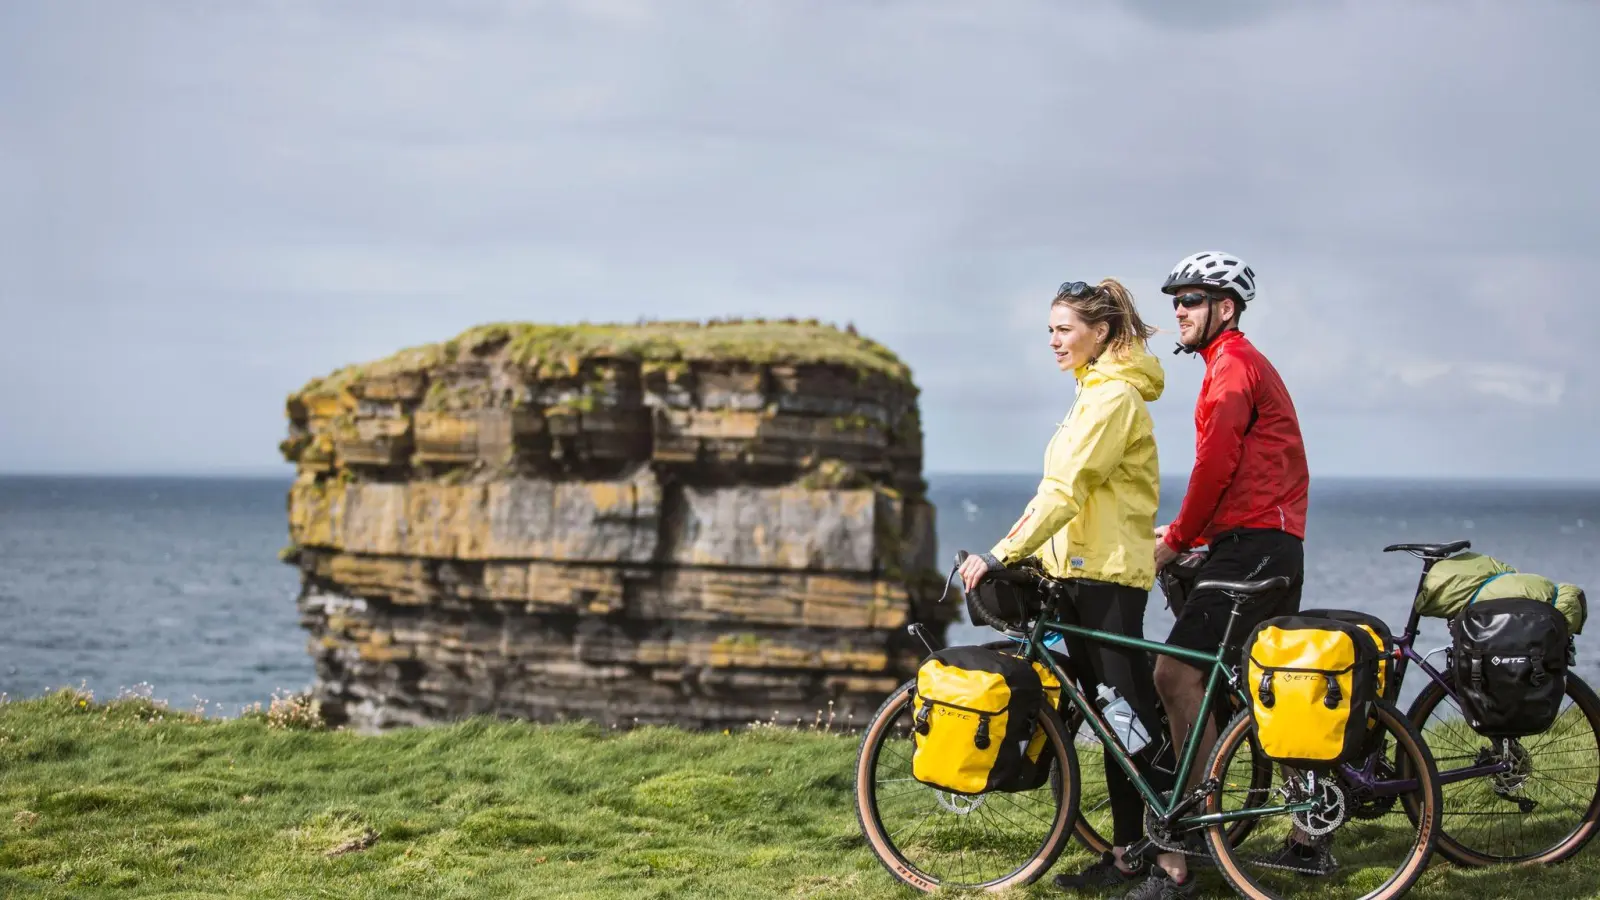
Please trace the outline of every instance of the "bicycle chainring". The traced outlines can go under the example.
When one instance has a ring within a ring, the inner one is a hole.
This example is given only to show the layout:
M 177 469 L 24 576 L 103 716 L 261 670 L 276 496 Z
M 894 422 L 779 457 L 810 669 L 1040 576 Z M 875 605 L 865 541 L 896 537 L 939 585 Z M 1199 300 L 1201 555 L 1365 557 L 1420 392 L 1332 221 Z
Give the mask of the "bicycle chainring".
M 1379 796 L 1373 796 L 1370 792 L 1352 787 L 1350 791 L 1351 806 L 1350 815 L 1353 819 L 1372 820 L 1377 819 L 1391 812 L 1398 801 L 1398 795 L 1394 794 Z M 1397 779 L 1398 775 L 1393 765 L 1386 759 L 1380 758 L 1375 766 L 1373 775 L 1376 779 L 1385 781 Z
M 1161 851 L 1172 853 L 1184 853 L 1186 849 L 1181 838 L 1172 832 L 1170 828 L 1161 824 L 1148 805 L 1144 817 L 1145 839 Z

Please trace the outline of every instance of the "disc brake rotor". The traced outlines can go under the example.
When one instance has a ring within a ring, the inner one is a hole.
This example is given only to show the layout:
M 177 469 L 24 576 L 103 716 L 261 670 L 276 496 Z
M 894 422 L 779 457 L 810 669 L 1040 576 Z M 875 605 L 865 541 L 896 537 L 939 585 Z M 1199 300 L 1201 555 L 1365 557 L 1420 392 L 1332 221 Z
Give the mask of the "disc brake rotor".
M 986 795 L 970 796 L 959 795 L 937 790 L 936 795 L 938 804 L 947 811 L 957 815 L 965 816 L 970 814 L 982 807 L 986 799 Z
M 1505 797 L 1518 791 L 1524 786 L 1533 773 L 1533 763 L 1531 757 L 1523 746 L 1516 739 L 1503 739 L 1489 761 L 1510 763 L 1508 769 L 1492 776 L 1493 788 L 1497 795 Z
M 1312 810 L 1293 814 L 1290 819 L 1307 835 L 1317 837 L 1330 833 L 1344 823 L 1349 813 L 1345 791 L 1330 779 L 1319 781 L 1313 797 L 1315 805 Z

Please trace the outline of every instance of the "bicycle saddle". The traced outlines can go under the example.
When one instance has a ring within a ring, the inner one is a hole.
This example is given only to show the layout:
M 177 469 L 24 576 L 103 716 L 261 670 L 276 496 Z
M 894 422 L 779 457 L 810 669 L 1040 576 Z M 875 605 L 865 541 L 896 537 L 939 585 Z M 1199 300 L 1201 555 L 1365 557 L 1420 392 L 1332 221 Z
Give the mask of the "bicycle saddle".
M 1276 576 L 1268 579 L 1235 582 L 1231 581 L 1209 580 L 1198 582 L 1195 586 L 1195 591 L 1210 590 L 1218 590 L 1239 595 L 1252 595 L 1287 588 L 1293 581 L 1287 576 Z
M 1423 558 L 1436 559 L 1441 559 L 1471 547 L 1470 541 L 1460 540 L 1446 543 L 1432 544 L 1396 544 L 1385 547 L 1383 552 L 1402 551 L 1408 552 Z

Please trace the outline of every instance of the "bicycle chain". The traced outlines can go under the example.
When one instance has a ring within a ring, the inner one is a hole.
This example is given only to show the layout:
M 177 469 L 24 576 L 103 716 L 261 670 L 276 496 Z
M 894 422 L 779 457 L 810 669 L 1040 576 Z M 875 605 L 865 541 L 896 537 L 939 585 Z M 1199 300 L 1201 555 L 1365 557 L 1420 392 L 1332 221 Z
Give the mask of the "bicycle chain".
M 1263 860 L 1253 860 L 1252 864 L 1259 867 L 1292 872 L 1305 875 L 1320 876 L 1330 874 L 1338 869 L 1339 863 L 1330 851 L 1327 857 L 1328 865 L 1326 869 L 1301 866 L 1293 866 L 1267 862 Z

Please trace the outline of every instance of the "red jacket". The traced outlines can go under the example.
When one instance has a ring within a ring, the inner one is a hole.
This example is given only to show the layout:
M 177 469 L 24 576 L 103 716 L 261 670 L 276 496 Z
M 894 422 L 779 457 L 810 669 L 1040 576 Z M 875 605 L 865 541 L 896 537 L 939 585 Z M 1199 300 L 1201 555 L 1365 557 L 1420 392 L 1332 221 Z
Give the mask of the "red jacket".
M 1181 509 L 1164 538 L 1170 548 L 1179 552 L 1209 541 L 1222 532 L 1237 528 L 1268 528 L 1282 530 L 1303 540 L 1308 502 L 1309 477 L 1304 446 L 1293 403 L 1277 371 L 1240 331 L 1230 329 L 1217 337 L 1201 352 L 1207 367 L 1196 405 L 1196 458 Z

